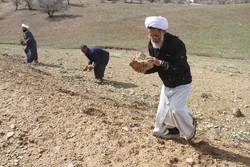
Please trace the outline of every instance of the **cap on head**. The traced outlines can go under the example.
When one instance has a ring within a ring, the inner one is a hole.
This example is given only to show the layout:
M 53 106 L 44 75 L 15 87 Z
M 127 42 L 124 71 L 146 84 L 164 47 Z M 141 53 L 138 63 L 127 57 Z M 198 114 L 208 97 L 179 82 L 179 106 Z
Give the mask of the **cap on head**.
M 21 26 L 26 29 L 29 29 L 29 26 L 25 24 L 22 24 Z
M 145 20 L 145 27 L 148 28 L 155 28 L 163 30 L 167 30 L 168 28 L 168 22 L 166 18 L 161 16 L 149 16 L 151 17 L 147 17 Z

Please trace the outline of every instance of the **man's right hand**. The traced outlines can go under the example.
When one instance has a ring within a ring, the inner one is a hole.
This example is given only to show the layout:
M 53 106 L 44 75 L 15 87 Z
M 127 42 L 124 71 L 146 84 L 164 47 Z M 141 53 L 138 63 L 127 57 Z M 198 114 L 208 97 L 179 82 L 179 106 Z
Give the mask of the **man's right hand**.
M 147 72 L 145 70 L 138 68 L 133 70 L 137 71 L 136 72 L 145 74 Z
M 21 45 L 24 46 L 26 45 L 26 43 L 24 39 L 21 39 L 20 42 Z
M 86 65 L 83 70 L 83 71 L 87 71 L 88 69 L 88 65 Z
M 85 71 L 90 71 L 94 68 L 93 65 L 86 65 L 84 69 L 82 70 Z
M 146 62 L 147 60 L 148 62 L 153 64 L 157 66 L 160 66 L 162 62 L 162 60 L 160 60 L 154 57 L 150 56 L 146 58 Z

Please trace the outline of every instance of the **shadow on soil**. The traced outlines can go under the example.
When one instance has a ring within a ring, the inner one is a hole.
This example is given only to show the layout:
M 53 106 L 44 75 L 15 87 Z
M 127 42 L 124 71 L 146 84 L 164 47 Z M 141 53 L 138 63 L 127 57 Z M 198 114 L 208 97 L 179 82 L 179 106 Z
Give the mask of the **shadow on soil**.
M 54 22 L 58 22 L 62 21 L 66 19 L 73 19 L 79 17 L 83 17 L 80 15 L 75 15 L 67 14 L 63 14 L 61 15 L 56 15 L 52 17 L 48 17 L 48 19 L 47 17 L 48 21 Z
M 215 147 L 209 144 L 210 143 L 203 140 L 196 142 L 193 141 L 189 143 L 183 138 L 179 138 L 177 139 L 171 139 L 171 140 L 176 142 L 177 143 L 185 145 L 191 145 L 196 151 L 200 152 L 204 155 L 209 155 L 214 158 L 212 159 L 217 159 L 224 160 L 228 162 L 233 162 L 245 164 L 246 166 L 250 166 L 250 158 L 238 154 L 232 153 L 228 151 Z M 159 144 L 164 145 L 167 140 L 170 140 L 168 139 L 163 139 L 159 138 L 158 141 Z
M 49 73 L 41 70 L 39 69 L 33 68 L 35 67 L 30 67 L 34 72 L 44 75 L 48 76 L 52 76 L 53 75 Z
M 6 53 L 5 53 L 1 55 L 5 58 L 3 59 L 11 60 L 13 62 L 17 62 L 23 64 L 27 64 L 26 59 L 26 57 L 21 55 L 16 54 L 10 55 Z M 36 64 L 32 64 L 35 66 L 51 67 L 52 68 L 63 68 L 62 66 L 53 64 L 47 64 L 40 62 Z
M 122 82 L 114 81 L 105 80 L 103 84 L 105 85 L 109 85 L 114 87 L 117 88 L 122 88 L 126 89 L 136 87 L 137 87 L 139 86 L 135 84 Z
M 35 65 L 37 66 L 41 66 L 55 68 L 64 68 L 62 66 L 53 64 L 47 64 L 39 62 L 39 63 Z
M 3 53 L 2 55 L 5 60 L 10 60 L 14 62 L 25 63 L 26 63 L 25 60 L 25 56 L 20 55 L 16 54 L 11 55 L 6 53 Z
M 198 141 L 200 142 L 190 144 L 198 151 L 201 152 L 206 155 L 210 155 L 215 159 L 219 159 L 227 161 L 242 163 L 246 165 L 246 166 L 250 166 L 250 158 L 248 157 L 243 156 L 238 154 L 232 153 L 228 151 L 218 148 L 215 147 L 209 144 L 208 142 L 204 141 Z

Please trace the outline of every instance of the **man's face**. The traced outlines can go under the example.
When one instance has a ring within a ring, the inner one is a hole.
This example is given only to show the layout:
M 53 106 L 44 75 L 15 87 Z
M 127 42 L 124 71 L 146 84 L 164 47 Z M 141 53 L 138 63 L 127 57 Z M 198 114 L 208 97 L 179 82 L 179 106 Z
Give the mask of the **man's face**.
M 82 50 L 82 52 L 86 54 L 87 52 L 87 47 L 85 48 L 80 49 Z
M 165 31 L 157 29 L 148 29 L 148 37 L 152 40 L 150 41 L 155 43 L 156 43 L 156 44 L 160 42 L 165 32 Z

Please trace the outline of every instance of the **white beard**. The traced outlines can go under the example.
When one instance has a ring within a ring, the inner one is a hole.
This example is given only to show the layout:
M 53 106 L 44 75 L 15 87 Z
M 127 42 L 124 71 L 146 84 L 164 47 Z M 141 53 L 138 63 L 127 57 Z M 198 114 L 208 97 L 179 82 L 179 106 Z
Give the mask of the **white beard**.
M 151 40 L 151 41 L 153 48 L 158 49 L 160 49 L 163 43 L 164 37 L 162 34 L 160 41 L 157 43 L 156 43 Z

